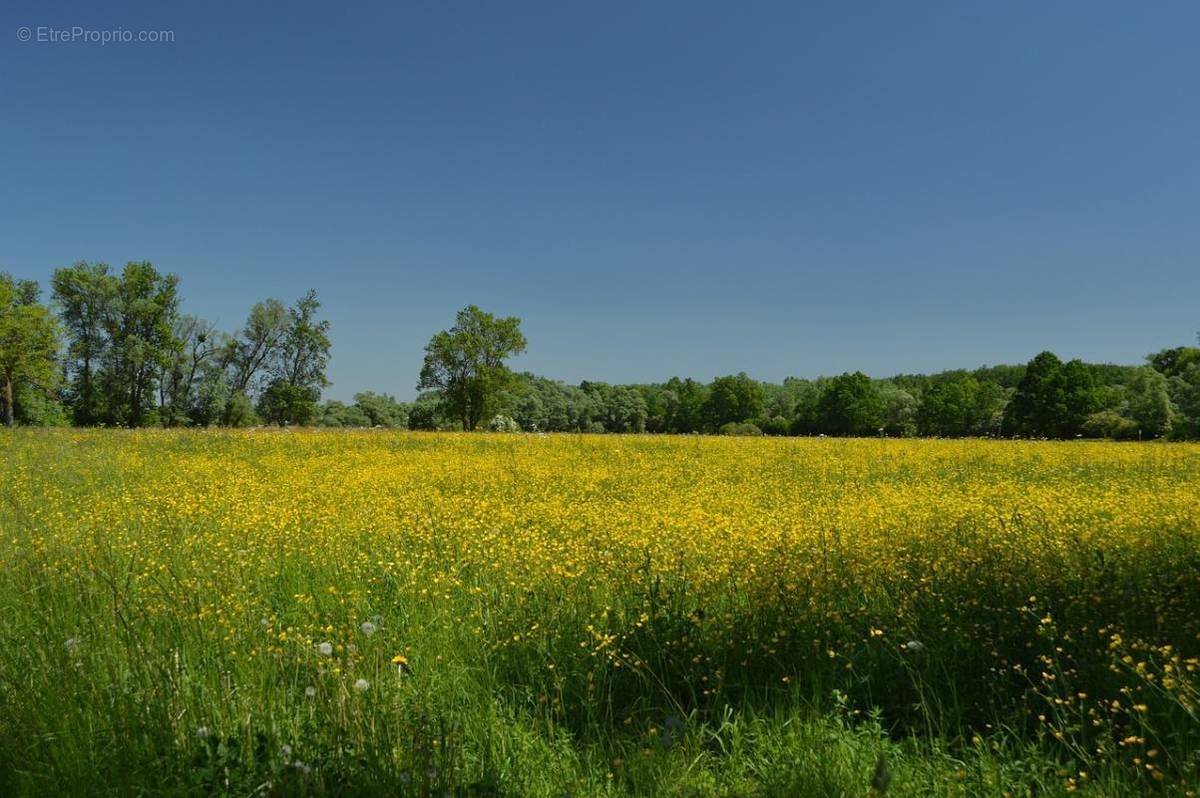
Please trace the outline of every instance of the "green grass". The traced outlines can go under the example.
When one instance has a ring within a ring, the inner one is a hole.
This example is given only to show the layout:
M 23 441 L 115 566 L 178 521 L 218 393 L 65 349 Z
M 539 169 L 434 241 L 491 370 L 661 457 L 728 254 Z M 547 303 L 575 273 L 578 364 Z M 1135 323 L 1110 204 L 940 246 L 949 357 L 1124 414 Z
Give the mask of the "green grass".
M 1064 560 L 1060 571 L 1024 572 L 1005 542 L 958 524 L 936 538 L 905 543 L 906 563 L 937 563 L 949 541 L 979 555 L 970 570 L 945 574 L 930 594 L 902 592 L 928 575 L 891 567 L 884 577 L 841 564 L 837 595 L 811 612 L 789 598 L 772 605 L 740 585 L 699 586 L 694 563 L 660 563 L 639 552 L 586 592 L 551 584 L 513 587 L 496 568 L 452 554 L 446 535 L 405 544 L 420 579 L 397 579 L 372 565 L 381 555 L 368 543 L 321 547 L 316 517 L 306 517 L 294 535 L 311 537 L 303 555 L 241 530 L 252 508 L 302 503 L 300 476 L 270 489 L 275 457 L 292 447 L 297 461 L 320 456 L 326 442 L 390 452 L 388 438 L 259 439 L 230 436 L 24 432 L 0 439 L 6 492 L 0 500 L 0 796 L 402 795 L 407 796 L 903 796 L 1190 795 L 1200 763 L 1200 721 L 1161 685 L 1160 649 L 1139 652 L 1153 679 L 1079 633 L 1103 616 L 1124 631 L 1195 656 L 1200 574 L 1191 507 L 1180 507 L 1170 534 Z M 495 439 L 414 437 L 397 446 L 396 458 L 443 457 L 453 447 L 469 447 L 520 482 L 536 467 Z M 220 482 L 235 462 L 252 465 L 262 491 L 246 509 L 193 507 L 182 500 Z M 330 638 L 362 647 L 356 657 L 322 658 L 308 642 L 279 656 L 246 657 L 249 647 L 268 648 L 284 632 L 326 623 L 338 630 Z M 1089 477 L 1071 449 L 1049 449 L 1081 478 L 1116 481 L 1131 473 L 1193 475 L 1198 461 L 1111 463 Z M 898 615 L 900 607 L 924 626 L 919 652 L 874 643 L 860 619 Z M 1131 756 L 1097 755 L 1094 747 L 1141 733 L 1166 778 L 1155 780 Z M 471 473 L 453 460 L 430 483 L 454 502 L 471 500 Z M 983 639 L 1040 664 L 1043 675 L 994 674 L 996 657 L 977 643 Z M 1147 703 L 1144 715 L 1091 715 L 1079 692 Z M 634 443 L 636 457 L 684 457 L 670 446 L 727 446 L 741 458 L 745 443 Z M 579 642 L 609 630 L 620 638 L 621 659 L 599 660 Z M 212 470 L 175 473 L 159 465 L 167 455 L 207 464 Z M 939 464 L 879 469 L 908 481 Z M 620 471 L 613 467 L 603 488 L 623 497 Z M 964 461 L 977 474 L 992 475 L 997 463 Z M 361 619 L 377 615 L 377 632 L 358 635 Z M 396 668 L 390 654 L 407 650 L 411 667 Z M 535 623 L 550 631 L 512 641 Z M 1018 477 L 1037 485 L 1050 477 L 1030 471 Z M 732 473 L 753 482 L 737 458 Z M 352 518 L 353 502 L 337 506 Z

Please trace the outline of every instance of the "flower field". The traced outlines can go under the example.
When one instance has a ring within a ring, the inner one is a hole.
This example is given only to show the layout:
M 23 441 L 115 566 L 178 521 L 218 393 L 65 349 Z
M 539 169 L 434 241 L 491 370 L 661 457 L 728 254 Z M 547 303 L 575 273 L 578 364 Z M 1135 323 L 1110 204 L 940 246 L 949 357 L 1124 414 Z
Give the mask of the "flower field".
M 0 795 L 869 795 L 1194 794 L 1200 769 L 1200 445 L 915 440 L 416 434 L 382 432 L 142 432 L 29 430 L 0 436 Z

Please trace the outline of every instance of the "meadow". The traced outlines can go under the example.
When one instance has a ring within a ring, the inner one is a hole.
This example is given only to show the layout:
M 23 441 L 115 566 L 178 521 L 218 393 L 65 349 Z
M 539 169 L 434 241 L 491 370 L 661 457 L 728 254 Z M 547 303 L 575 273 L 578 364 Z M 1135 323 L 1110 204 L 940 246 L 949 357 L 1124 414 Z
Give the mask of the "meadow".
M 332 795 L 677 796 L 1195 794 L 1200 771 L 1200 445 L 1014 441 L 442 434 L 389 432 L 16 430 L 0 437 L 0 795 Z

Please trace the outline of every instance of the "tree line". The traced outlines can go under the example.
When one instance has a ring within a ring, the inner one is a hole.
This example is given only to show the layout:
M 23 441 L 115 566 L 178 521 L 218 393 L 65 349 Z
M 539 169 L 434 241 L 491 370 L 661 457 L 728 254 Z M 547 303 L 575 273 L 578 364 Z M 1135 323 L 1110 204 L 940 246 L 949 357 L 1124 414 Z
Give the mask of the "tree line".
M 320 302 L 311 290 L 289 306 L 274 298 L 255 303 L 241 328 L 228 333 L 181 311 L 177 276 L 161 273 L 148 262 L 130 262 L 119 273 L 103 263 L 81 262 L 54 272 L 47 303 L 35 283 L 0 273 L 0 400 L 5 424 L 95 426 L 246 426 L 264 424 L 513 431 L 780 435 L 1200 439 L 1200 347 L 1180 346 L 1151 354 L 1142 365 L 1093 364 L 1041 352 L 1027 363 L 873 379 L 858 371 L 814 380 L 789 378 L 780 383 L 760 382 L 741 372 L 704 382 L 676 377 L 660 383 L 615 385 L 587 380 L 575 386 L 529 373 L 513 373 L 506 363 L 528 345 L 516 317 L 499 318 L 470 305 L 458 314 L 454 325 L 429 339 L 414 402 L 400 402 L 385 393 L 362 392 L 349 403 L 320 400 L 330 356 L 329 322 L 319 317 Z
M 260 423 L 305 423 L 316 418 L 321 389 L 328 385 L 325 373 L 330 354 L 329 323 L 318 318 L 319 304 L 315 292 L 308 292 L 289 307 L 274 298 L 253 304 L 244 325 L 233 333 L 219 332 L 211 322 L 181 312 L 177 276 L 161 273 L 149 262 L 130 262 L 119 272 L 102 263 L 80 262 L 53 272 L 49 305 L 42 304 L 38 285 L 0 274 L 0 379 L 4 384 L 5 423 L 98 425 L 126 427 L 165 426 L 243 426 Z

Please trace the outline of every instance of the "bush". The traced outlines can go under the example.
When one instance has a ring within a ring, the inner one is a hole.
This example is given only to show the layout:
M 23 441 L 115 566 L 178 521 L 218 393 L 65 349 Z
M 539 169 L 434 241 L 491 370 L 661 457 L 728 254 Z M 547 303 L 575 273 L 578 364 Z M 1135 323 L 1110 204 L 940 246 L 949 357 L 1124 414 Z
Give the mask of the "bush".
M 255 411 L 250 397 L 245 392 L 237 391 L 230 396 L 226 410 L 226 425 L 232 427 L 245 427 L 254 426 L 260 423 L 260 419 Z
M 506 415 L 498 414 L 489 421 L 486 426 L 487 431 L 491 432 L 514 433 L 521 432 L 521 427 L 514 419 Z
M 762 436 L 764 431 L 755 424 L 750 422 L 729 422 L 720 428 L 720 435 L 739 436 Z
M 783 416 L 772 416 L 753 419 L 745 423 L 758 427 L 763 434 L 770 436 L 784 436 L 789 434 L 789 422 Z
M 281 425 L 304 425 L 310 423 L 317 415 L 317 403 L 318 394 L 315 389 L 290 384 L 282 380 L 275 380 L 265 390 L 259 400 L 258 411 L 266 422 Z
M 1136 422 L 1126 418 L 1112 410 L 1104 410 L 1088 416 L 1084 423 L 1082 431 L 1086 437 L 1095 438 L 1104 438 L 1118 440 L 1129 440 L 1138 438 L 1139 429 Z

